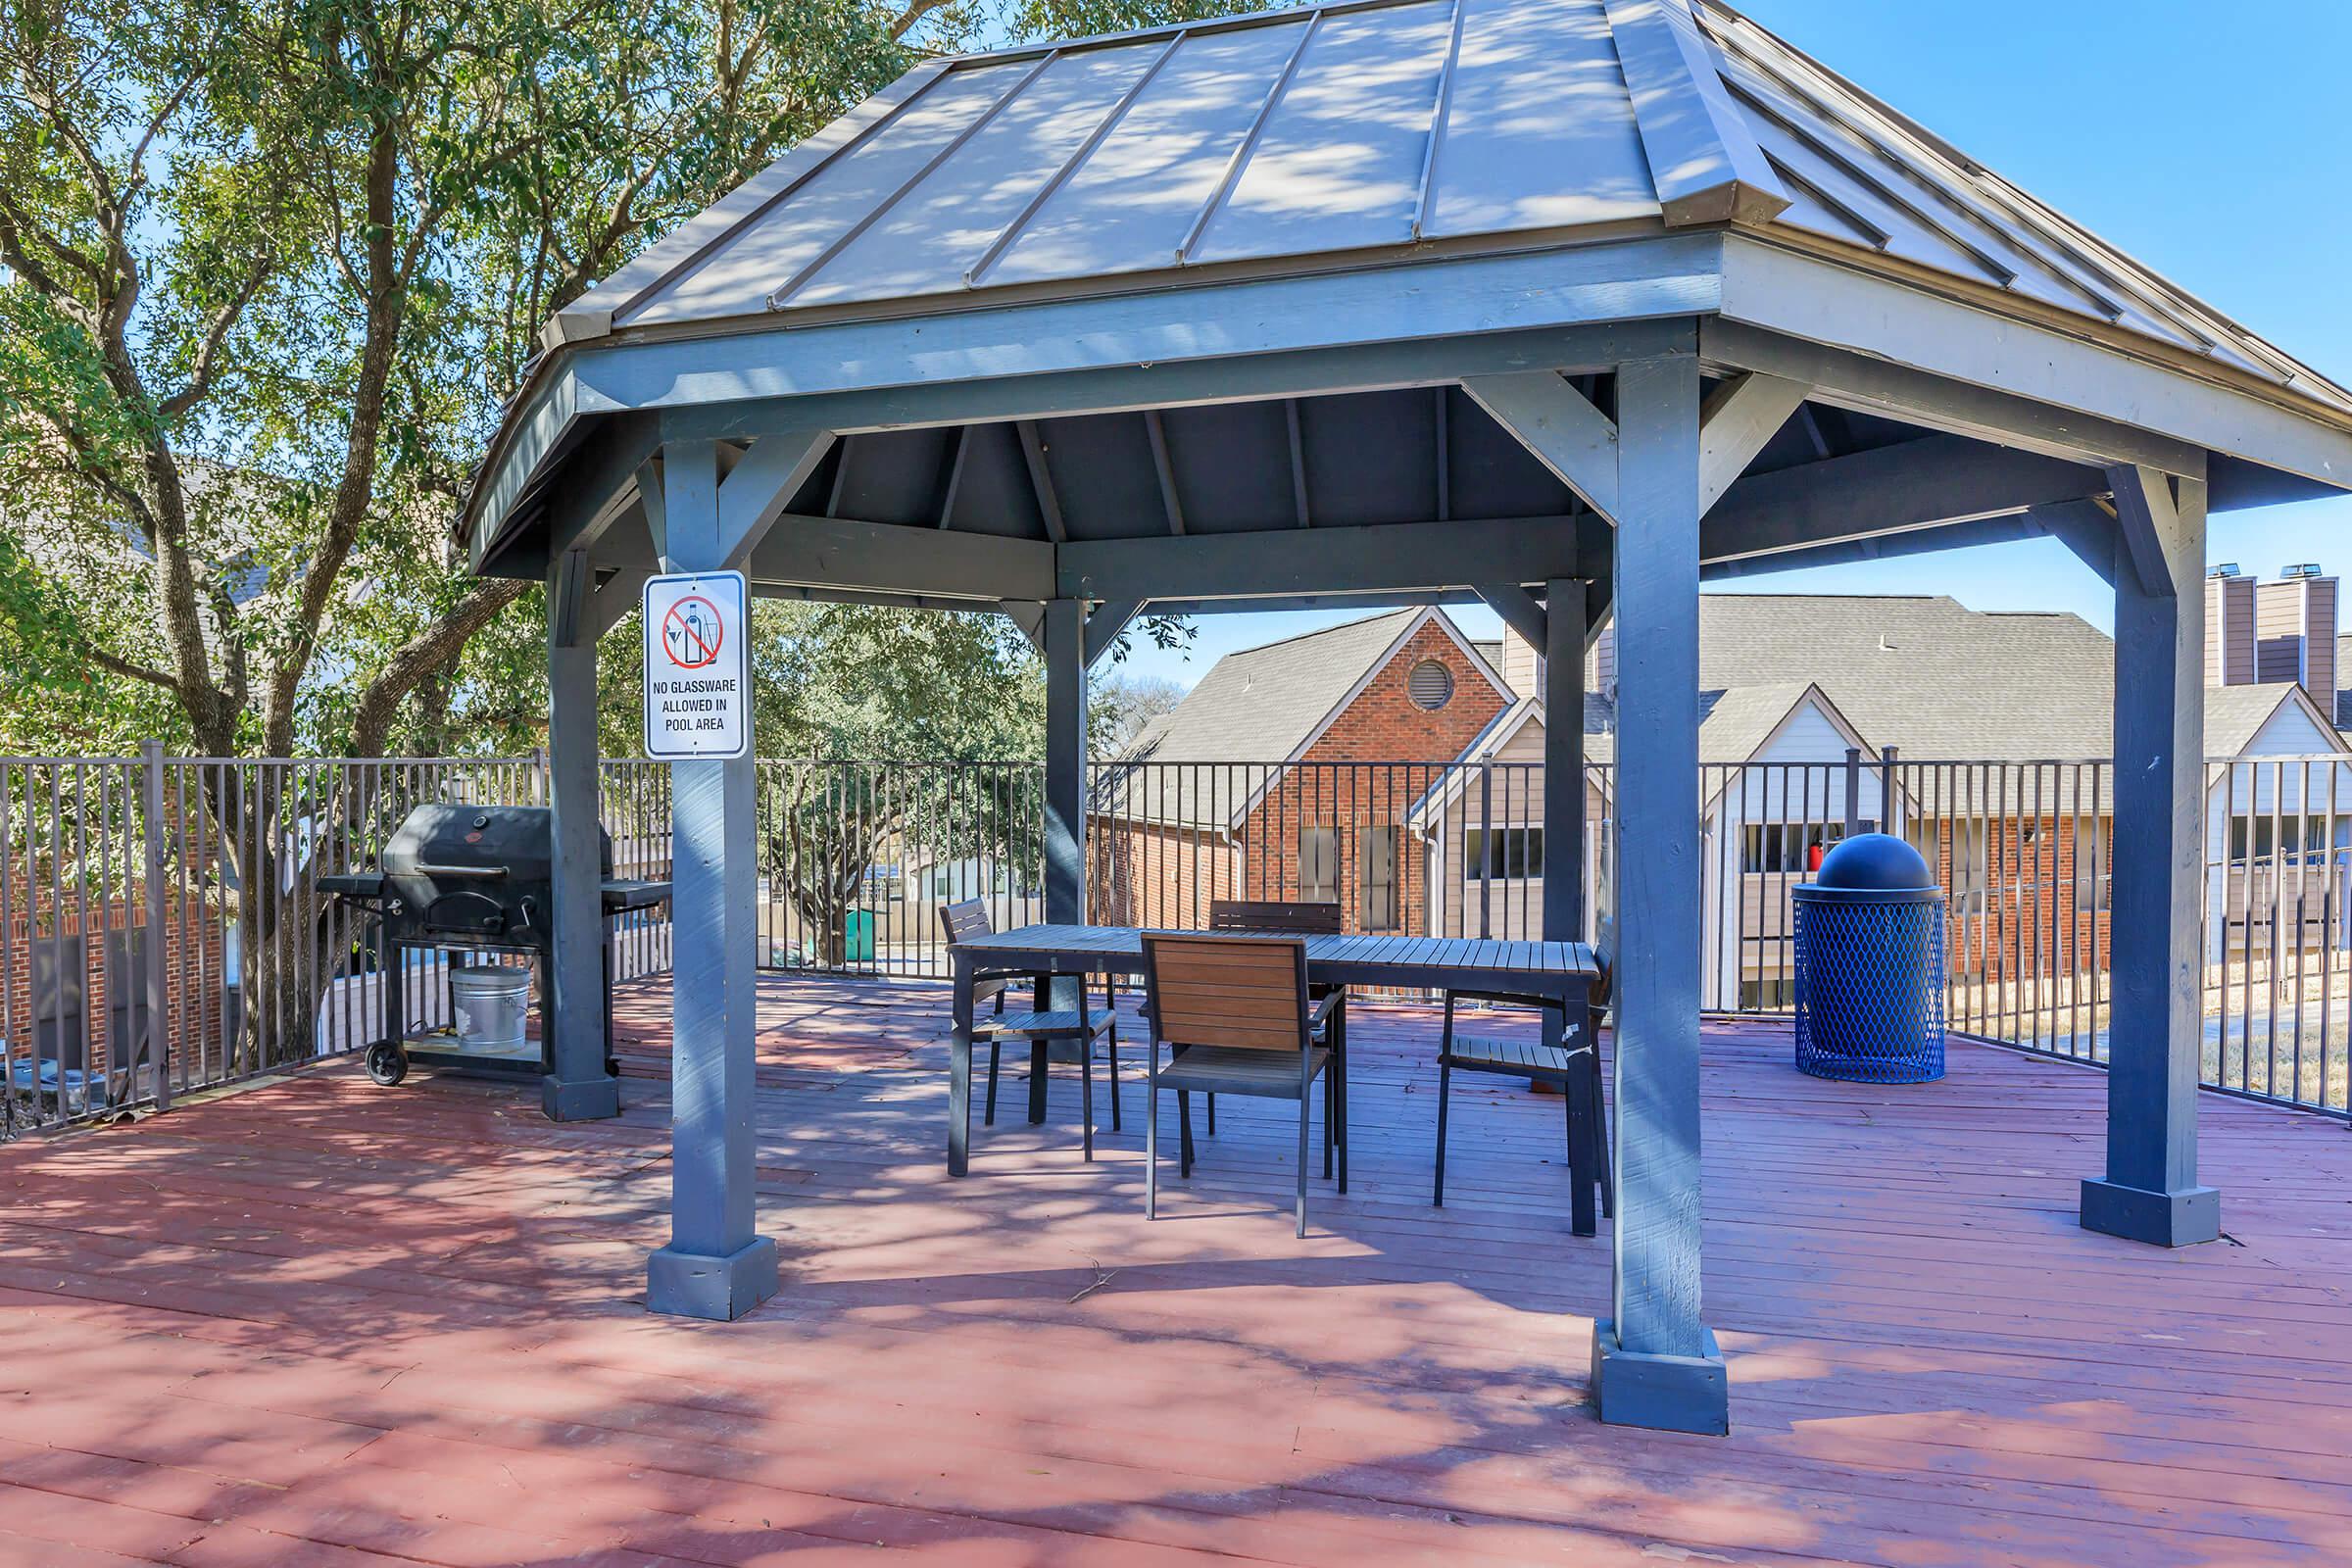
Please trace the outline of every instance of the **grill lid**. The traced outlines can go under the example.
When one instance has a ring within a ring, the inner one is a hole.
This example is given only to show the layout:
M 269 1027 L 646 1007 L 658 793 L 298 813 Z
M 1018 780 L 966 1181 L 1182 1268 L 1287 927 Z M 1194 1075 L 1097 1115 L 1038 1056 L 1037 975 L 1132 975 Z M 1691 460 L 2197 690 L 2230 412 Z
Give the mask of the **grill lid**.
M 402 882 L 426 882 L 438 887 L 466 886 L 498 898 L 498 883 L 543 887 L 553 883 L 553 813 L 549 808 L 433 804 L 417 807 L 404 820 L 383 851 L 379 864 L 387 877 Z M 611 878 L 613 860 L 609 835 L 599 828 L 599 880 Z

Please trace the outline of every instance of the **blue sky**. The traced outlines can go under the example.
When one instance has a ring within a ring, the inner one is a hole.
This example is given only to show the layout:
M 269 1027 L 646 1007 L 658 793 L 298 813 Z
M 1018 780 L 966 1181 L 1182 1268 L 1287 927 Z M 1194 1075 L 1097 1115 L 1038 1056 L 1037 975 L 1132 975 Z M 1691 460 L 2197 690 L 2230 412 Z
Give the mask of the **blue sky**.
M 1734 0 L 1751 17 L 2326 374 L 2352 381 L 2352 316 L 2346 267 L 2352 260 L 2352 131 L 2346 127 L 2344 61 L 2352 58 L 2352 5 L 2343 0 L 2261 0 L 2230 6 L 2183 0 Z M 2106 588 L 2058 544 L 2039 542 L 1742 579 L 1737 591 L 1950 593 L 1975 609 L 2072 610 L 2107 627 Z M 2289 562 L 2317 561 L 2330 571 L 2352 571 L 2352 497 L 2218 515 L 2210 527 L 2209 556 L 2268 576 Z M 1190 657 L 1139 647 L 1125 667 L 1191 685 L 1220 654 L 1348 617 L 1341 613 L 1201 616 Z M 1459 618 L 1485 636 L 1498 629 L 1490 613 L 1467 609 Z

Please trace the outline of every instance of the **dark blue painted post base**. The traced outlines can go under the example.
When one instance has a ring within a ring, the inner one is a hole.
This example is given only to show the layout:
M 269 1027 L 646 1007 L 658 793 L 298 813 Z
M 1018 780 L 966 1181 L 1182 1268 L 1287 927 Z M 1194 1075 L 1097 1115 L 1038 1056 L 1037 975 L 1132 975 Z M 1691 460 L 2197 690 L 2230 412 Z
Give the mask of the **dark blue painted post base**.
M 2167 1193 L 2136 1188 L 2102 1179 L 2084 1179 L 2081 1191 L 2081 1225 L 2085 1229 L 2130 1240 L 2168 1248 L 2189 1246 L 2219 1239 L 2219 1189 L 2201 1186 Z
M 565 1082 L 552 1074 L 541 1079 L 543 1112 L 553 1121 L 577 1121 L 610 1118 L 619 1115 L 618 1081 L 601 1071 L 585 1081 Z
M 1592 1345 L 1592 1386 L 1598 1418 L 1609 1424 L 1708 1435 L 1729 1434 L 1728 1372 L 1712 1330 L 1701 1328 L 1701 1354 L 1684 1355 L 1630 1351 L 1621 1347 L 1613 1320 L 1596 1320 Z
M 757 1236 L 750 1244 L 730 1254 L 716 1256 L 680 1251 L 673 1246 L 659 1250 L 649 1255 L 647 1305 L 652 1312 L 728 1322 L 745 1315 L 779 1290 L 779 1261 L 774 1241 Z

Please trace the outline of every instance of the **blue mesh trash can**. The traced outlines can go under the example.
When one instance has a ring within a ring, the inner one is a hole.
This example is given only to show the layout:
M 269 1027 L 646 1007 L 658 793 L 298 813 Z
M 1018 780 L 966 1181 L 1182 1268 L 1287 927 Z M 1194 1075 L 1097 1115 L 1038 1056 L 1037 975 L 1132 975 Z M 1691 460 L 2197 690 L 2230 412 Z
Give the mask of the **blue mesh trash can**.
M 1795 1065 L 1806 1074 L 1844 1081 L 1902 1083 L 1937 1080 L 1944 1074 L 1943 945 L 1944 896 L 1921 856 L 1899 838 L 1872 832 L 1843 841 L 1826 856 L 1813 882 L 1793 889 L 1795 961 Z

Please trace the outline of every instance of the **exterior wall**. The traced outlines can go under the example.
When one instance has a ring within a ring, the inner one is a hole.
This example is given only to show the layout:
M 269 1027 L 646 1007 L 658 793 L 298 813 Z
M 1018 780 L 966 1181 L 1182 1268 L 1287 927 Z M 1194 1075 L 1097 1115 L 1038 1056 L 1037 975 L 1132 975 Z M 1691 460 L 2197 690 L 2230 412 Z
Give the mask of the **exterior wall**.
M 2347 816 L 2352 816 L 2352 760 L 2332 766 L 2324 762 L 2264 762 L 2264 759 L 2303 759 L 2334 752 L 2328 735 L 2299 703 L 2289 700 L 2267 720 L 2230 767 L 2210 767 L 2206 820 L 2207 909 L 2206 956 L 2209 962 L 2271 949 L 2274 903 L 2291 926 L 2299 919 L 2307 929 L 2299 940 L 2290 929 L 2277 938 L 2289 946 L 2316 947 L 2332 931 L 2339 946 L 2352 936 L 2352 855 L 2346 854 Z M 2301 854 L 2291 842 L 2284 853 L 2255 854 L 2263 832 L 2304 844 Z M 2232 845 L 2233 824 L 2243 821 L 2257 838 L 2257 844 Z M 2294 823 L 2307 814 L 2328 816 L 2336 819 L 2296 833 Z M 2307 836 L 2313 833 L 2328 841 L 2325 855 L 2312 855 Z
M 1806 701 L 1744 764 L 1702 765 L 1702 796 L 1710 802 L 1702 835 L 1702 854 L 1707 859 L 1705 924 L 1709 969 L 1702 981 L 1702 1006 L 1732 1010 L 1743 1005 L 1743 988 L 1792 982 L 1790 890 L 1806 879 L 1799 873 L 1746 870 L 1745 844 L 1750 826 L 1793 825 L 1801 841 L 1825 838 L 1833 825 L 1841 835 L 1847 811 L 1844 760 L 1853 741 L 1815 701 Z M 1863 821 L 1885 825 L 1888 820 L 1878 767 L 1864 765 L 1855 792 L 1854 814 Z
M 1416 630 L 1305 752 L 1253 808 L 1241 827 L 1243 898 L 1298 899 L 1298 834 L 1306 826 L 1329 826 L 1338 832 L 1338 891 L 1348 930 L 1362 929 L 1361 851 L 1367 829 L 1396 826 L 1396 921 L 1389 929 L 1409 934 L 1427 930 L 1430 897 L 1428 860 L 1402 826 L 1412 805 L 1508 705 L 1460 646 L 1435 619 Z M 1423 710 L 1407 695 L 1406 682 L 1415 664 L 1432 658 L 1446 665 L 1454 678 L 1453 697 L 1438 710 Z M 1366 762 L 1392 764 L 1376 768 L 1320 767 L 1315 764 Z
M 1091 820 L 1088 847 L 1090 868 L 1088 912 L 1093 923 L 1171 928 L 1205 927 L 1209 900 L 1248 896 L 1241 891 L 1241 858 L 1239 849 L 1220 835 L 1188 827 L 1146 823 L 1098 815 Z
M 2255 622 L 2255 582 L 2250 576 L 2207 577 L 2206 582 L 2206 685 L 2213 686 L 2251 684 L 2256 680 Z
M 1501 639 L 1500 673 L 1516 697 L 1541 701 L 1545 700 L 1542 670 L 1544 661 L 1540 653 L 1517 632 L 1506 626 Z
M 2018 975 L 2104 971 L 2108 963 L 2111 816 L 2055 814 L 1955 819 L 1921 824 L 1913 842 L 1934 845 L 1933 864 L 1947 895 L 1946 971 L 1995 984 Z M 1984 870 L 1955 865 L 1961 838 L 1984 830 L 1986 846 Z M 2079 863 L 2083 849 L 2089 850 L 2089 863 Z
M 0 978 L 0 1023 L 17 1061 L 28 1059 L 32 1047 L 34 949 L 57 948 L 68 969 L 78 965 L 84 973 L 83 1024 L 68 1027 L 67 1060 L 80 1054 L 94 1074 L 111 1069 L 116 1055 L 106 957 L 107 934 L 145 928 L 144 887 L 119 884 L 113 899 L 42 896 L 37 910 L 13 909 L 0 933 L 0 955 L 5 955 L 5 976 Z M 218 1058 L 222 1034 L 224 931 L 229 915 L 198 896 L 182 895 L 166 899 L 163 954 L 172 1010 L 167 1026 L 172 1054 L 202 1051 L 206 1059 Z
M 1476 771 L 1471 769 L 1444 808 L 1430 848 L 1431 934 L 1454 937 L 1490 936 L 1503 940 L 1533 940 L 1542 937 L 1543 878 L 1496 879 L 1489 890 L 1472 872 L 1466 835 L 1481 822 L 1482 795 Z M 1506 764 L 1493 774 L 1491 812 L 1495 831 L 1543 826 L 1544 729 L 1543 719 L 1530 718 L 1494 753 L 1496 762 Z M 1607 813 L 1607 801 L 1589 774 L 1586 789 L 1586 901 L 1588 935 L 1596 911 L 1600 837 Z

